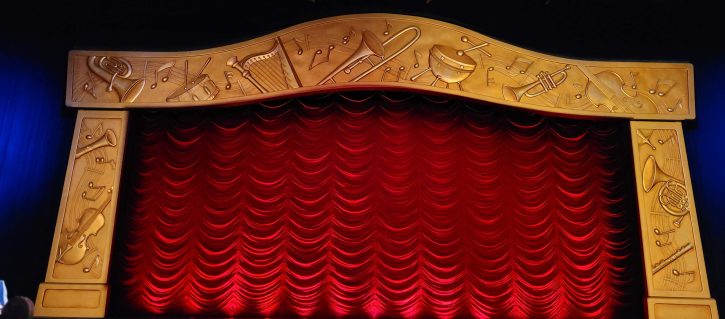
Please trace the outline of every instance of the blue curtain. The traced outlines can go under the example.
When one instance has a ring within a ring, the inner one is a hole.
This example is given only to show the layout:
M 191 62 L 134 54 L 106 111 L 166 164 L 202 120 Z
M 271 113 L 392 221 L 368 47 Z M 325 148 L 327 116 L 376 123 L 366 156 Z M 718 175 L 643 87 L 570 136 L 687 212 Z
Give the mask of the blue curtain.
M 6 281 L 10 296 L 25 295 L 33 298 L 37 285 L 44 275 L 62 187 L 74 122 L 75 112 L 63 108 L 64 86 L 61 59 L 44 59 L 16 50 L 3 50 L 0 46 L 0 278 Z M 33 53 L 37 50 L 26 50 Z
M 703 245 L 703 250 L 707 267 L 711 294 L 718 302 L 722 312 L 725 295 L 725 229 L 725 201 L 725 189 L 724 185 L 725 179 L 725 87 L 723 79 L 725 72 L 725 61 L 720 57 L 700 59 L 694 62 L 695 70 L 696 104 L 696 121 L 684 121 L 684 134 L 692 180 L 695 200 Z

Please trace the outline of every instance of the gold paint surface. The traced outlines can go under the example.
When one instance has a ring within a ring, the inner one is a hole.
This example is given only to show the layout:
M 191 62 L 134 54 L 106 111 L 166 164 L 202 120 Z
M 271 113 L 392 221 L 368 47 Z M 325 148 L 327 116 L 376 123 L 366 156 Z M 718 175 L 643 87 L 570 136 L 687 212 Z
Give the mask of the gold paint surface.
M 105 316 L 106 312 L 107 296 L 107 285 L 103 284 L 72 284 L 44 283 L 40 285 L 35 305 L 34 316 L 39 317 L 72 317 L 101 318 Z
M 96 283 L 103 284 L 107 282 L 108 268 L 118 194 L 126 134 L 127 118 L 127 111 L 91 111 L 81 110 L 78 114 L 61 201 L 45 282 L 70 283 Z
M 664 297 L 710 298 L 709 290 L 692 189 L 681 124 L 677 122 L 642 122 L 632 121 L 631 131 L 636 182 L 644 258 L 645 274 L 649 296 Z
M 648 308 L 648 318 L 653 319 L 718 319 L 719 317 L 715 300 L 711 299 L 698 299 L 676 298 L 647 298 Z
M 69 289 L 46 289 L 42 301 L 43 307 L 48 308 L 97 308 L 100 304 L 101 296 L 101 292 L 97 290 Z
M 378 89 L 410 90 L 456 96 L 528 109 L 561 114 L 642 119 L 691 119 L 695 117 L 692 64 L 683 63 L 606 62 L 565 59 L 522 49 L 455 25 L 419 17 L 388 14 L 361 14 L 327 18 L 298 25 L 242 43 L 212 49 L 184 52 L 70 51 L 66 103 L 71 107 L 95 108 L 185 107 L 250 103 L 272 98 L 341 90 Z

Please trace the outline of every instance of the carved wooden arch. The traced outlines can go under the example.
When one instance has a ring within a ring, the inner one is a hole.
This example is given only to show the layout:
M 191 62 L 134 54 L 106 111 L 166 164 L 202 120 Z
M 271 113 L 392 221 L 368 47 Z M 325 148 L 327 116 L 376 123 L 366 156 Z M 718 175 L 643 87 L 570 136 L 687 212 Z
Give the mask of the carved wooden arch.
M 244 104 L 266 100 L 333 91 L 374 89 L 403 90 L 454 96 L 554 114 L 668 121 L 650 122 L 631 121 L 631 130 L 647 291 L 647 306 L 649 318 L 718 318 L 715 302 L 710 296 L 680 120 L 695 118 L 693 67 L 687 63 L 600 62 L 559 58 L 519 48 L 452 24 L 424 18 L 389 14 L 365 14 L 334 17 L 301 24 L 250 41 L 212 49 L 184 52 L 130 52 L 70 51 L 65 103 L 71 107 L 106 110 L 79 110 L 46 278 L 38 291 L 36 315 L 52 317 L 104 317 L 106 309 L 109 261 L 128 118 L 127 109 L 197 107 Z M 78 243 L 93 246 L 78 249 Z

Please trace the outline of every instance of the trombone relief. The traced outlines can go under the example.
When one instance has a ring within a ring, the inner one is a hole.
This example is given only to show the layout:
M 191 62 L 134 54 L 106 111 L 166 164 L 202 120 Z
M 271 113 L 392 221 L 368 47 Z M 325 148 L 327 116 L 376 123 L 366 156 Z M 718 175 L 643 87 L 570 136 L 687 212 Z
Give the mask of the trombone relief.
M 354 68 L 364 62 L 368 62 L 371 67 L 349 81 L 350 82 L 356 82 L 360 80 L 395 58 L 413 45 L 421 37 L 421 29 L 415 26 L 410 26 L 401 30 L 383 42 L 380 41 L 375 34 L 368 30 L 363 31 L 362 36 L 362 40 L 359 46 L 352 55 L 319 82 L 317 85 L 321 85 L 331 81 L 335 83 L 334 77 L 341 72 L 350 74 Z M 400 48 L 392 53 L 386 55 L 386 46 L 391 42 L 409 31 L 414 33 L 413 38 Z M 378 63 L 374 63 L 370 58 L 375 57 L 382 59 Z

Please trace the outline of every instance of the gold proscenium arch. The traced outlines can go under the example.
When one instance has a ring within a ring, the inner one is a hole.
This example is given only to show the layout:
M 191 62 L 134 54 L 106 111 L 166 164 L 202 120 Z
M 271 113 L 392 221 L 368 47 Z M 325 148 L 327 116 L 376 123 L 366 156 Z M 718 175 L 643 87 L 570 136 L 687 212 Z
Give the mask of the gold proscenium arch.
M 454 96 L 554 114 L 628 118 L 630 122 L 647 296 L 646 305 L 648 318 L 718 318 L 716 303 L 710 296 L 691 181 L 680 120 L 695 118 L 693 66 L 686 63 L 597 62 L 559 58 L 515 47 L 461 27 L 425 18 L 385 14 L 366 14 L 335 17 L 302 24 L 253 40 L 214 49 L 172 53 L 78 51 L 70 52 L 66 104 L 81 109 L 78 114 L 45 282 L 40 285 L 35 315 L 46 317 L 102 317 L 106 315 L 109 265 L 129 112 L 130 108 L 199 107 L 251 103 L 271 99 L 334 91 L 373 89 L 405 90 Z
M 424 18 L 386 14 L 363 14 L 328 18 L 298 25 L 243 43 L 205 50 L 174 53 L 77 51 L 70 52 L 66 103 L 73 107 L 116 108 L 157 107 L 187 107 L 213 105 L 234 105 L 281 97 L 348 89 L 398 89 L 445 94 L 522 108 L 562 114 L 668 120 L 694 119 L 693 67 L 686 63 L 646 63 L 585 61 L 555 57 L 519 48 L 454 25 Z

